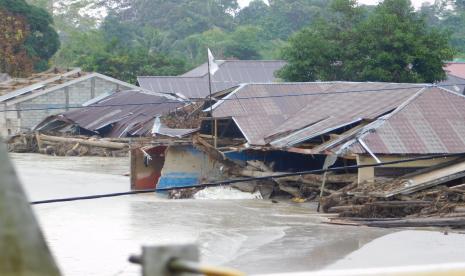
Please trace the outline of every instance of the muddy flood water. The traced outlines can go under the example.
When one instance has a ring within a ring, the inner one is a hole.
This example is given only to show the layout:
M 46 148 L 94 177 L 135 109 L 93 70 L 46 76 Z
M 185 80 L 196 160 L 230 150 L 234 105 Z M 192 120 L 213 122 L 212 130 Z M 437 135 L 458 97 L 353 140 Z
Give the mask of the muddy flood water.
M 273 273 L 315 270 L 332 264 L 374 239 L 396 231 L 383 229 L 346 227 L 322 224 L 320 215 L 316 213 L 314 204 L 296 204 L 288 202 L 273 203 L 265 200 L 171 200 L 155 194 L 129 196 L 39 205 L 33 206 L 52 251 L 65 275 L 140 275 L 140 267 L 127 262 L 129 254 L 139 253 L 142 245 L 169 244 L 194 242 L 200 247 L 203 262 L 237 268 L 247 273 Z M 129 191 L 129 177 L 122 175 L 129 170 L 128 158 L 68 157 L 55 157 L 33 154 L 11 154 L 13 161 L 30 200 L 39 200 L 125 191 Z

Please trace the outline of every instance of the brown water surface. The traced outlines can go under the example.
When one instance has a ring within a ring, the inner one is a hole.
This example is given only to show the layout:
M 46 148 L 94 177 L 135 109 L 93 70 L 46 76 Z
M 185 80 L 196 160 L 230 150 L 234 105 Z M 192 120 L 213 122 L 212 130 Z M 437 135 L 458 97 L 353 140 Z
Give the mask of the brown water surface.
M 65 275 L 139 275 L 139 267 L 128 263 L 127 259 L 130 254 L 139 253 L 142 245 L 185 243 L 193 242 L 199 245 L 203 262 L 234 267 L 249 273 L 272 273 L 302 271 L 319 269 L 340 259 L 373 239 L 394 232 L 390 230 L 347 227 L 322 224 L 320 215 L 316 213 L 314 204 L 297 204 L 286 202 L 274 203 L 264 200 L 167 200 L 162 195 L 147 194 L 130 196 L 39 205 L 34 208 L 52 250 Z M 30 199 L 39 200 L 125 191 L 129 190 L 129 177 L 121 176 L 129 170 L 128 158 L 69 157 L 56 157 L 34 154 L 12 154 L 13 160 Z

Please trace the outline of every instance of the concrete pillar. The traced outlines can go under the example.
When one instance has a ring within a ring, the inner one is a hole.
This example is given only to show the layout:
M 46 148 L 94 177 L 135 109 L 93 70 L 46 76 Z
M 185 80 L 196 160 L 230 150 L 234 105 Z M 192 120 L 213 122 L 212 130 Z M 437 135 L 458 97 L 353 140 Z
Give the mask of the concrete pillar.
M 374 167 L 365 167 L 367 168 L 362 168 L 358 169 L 358 183 L 360 183 L 366 181 L 370 182 L 374 182 L 374 176 L 375 178 L 374 171 Z M 370 158 L 366 158 L 365 156 L 361 155 L 357 155 L 356 160 L 358 165 L 372 164 L 375 162 L 373 161 L 367 161 L 367 159 L 369 160 L 373 160 Z
M 10 161 L 4 144 L 0 142 L 0 246 L 0 275 L 24 275 L 47 276 L 54 276 L 61 275 L 48 248 L 43 235 L 33 214 L 32 210 L 20 184 Z

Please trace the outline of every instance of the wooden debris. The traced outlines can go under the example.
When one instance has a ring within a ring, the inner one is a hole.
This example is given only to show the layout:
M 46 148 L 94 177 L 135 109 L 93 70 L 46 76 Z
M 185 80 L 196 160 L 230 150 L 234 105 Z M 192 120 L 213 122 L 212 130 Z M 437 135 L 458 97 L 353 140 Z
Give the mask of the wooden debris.
M 126 144 L 113 142 L 105 141 L 94 140 L 90 140 L 75 138 L 62 137 L 52 136 L 41 134 L 39 136 L 41 141 L 50 141 L 54 142 L 71 143 L 76 143 L 84 145 L 113 149 L 123 149 L 128 147 L 128 145 Z
M 327 223 L 331 224 L 346 225 L 351 225 L 377 227 L 389 228 L 398 227 L 465 227 L 465 217 L 442 217 L 437 218 L 413 218 L 403 219 L 381 220 L 362 220 L 340 219 L 341 218 L 334 219 L 330 219 Z
M 37 152 L 51 155 L 68 156 L 82 156 L 86 155 L 99 156 L 128 156 L 129 145 L 128 141 L 121 140 L 120 142 L 111 141 L 104 138 L 80 136 L 67 137 L 53 136 L 36 133 L 25 133 L 11 137 L 7 142 L 9 152 Z

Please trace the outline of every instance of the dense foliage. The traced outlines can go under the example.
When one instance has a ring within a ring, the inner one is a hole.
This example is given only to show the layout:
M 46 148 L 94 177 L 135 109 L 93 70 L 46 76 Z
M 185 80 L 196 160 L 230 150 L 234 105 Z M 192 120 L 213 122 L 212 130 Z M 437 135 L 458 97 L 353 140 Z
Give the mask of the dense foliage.
M 47 11 L 41 8 L 27 4 L 24 0 L 0 0 L 0 71 L 8 73 L 14 76 L 24 76 L 34 71 L 42 71 L 49 67 L 49 59 L 55 54 L 59 47 L 60 43 L 57 33 L 52 26 L 53 20 Z
M 452 58 L 449 43 L 456 49 L 458 57 L 465 53 L 465 31 L 461 26 L 465 26 L 465 0 L 435 0 L 433 4 L 424 4 L 420 11 L 414 11 L 406 0 L 386 0 L 384 4 L 377 6 L 359 6 L 355 0 L 269 0 L 267 5 L 263 0 L 252 0 L 247 8 L 239 9 L 237 0 L 54 0 L 26 0 L 35 5 L 53 10 L 53 17 L 63 45 L 52 61 L 59 66 L 80 66 L 87 70 L 95 70 L 134 83 L 136 75 L 149 74 L 176 74 L 206 61 L 206 47 L 211 48 L 217 58 L 232 59 L 287 59 L 291 64 L 280 75 L 286 80 L 340 80 L 431 81 L 443 78 L 441 61 Z M 396 5 L 401 13 L 397 13 L 392 5 Z
M 206 57 L 206 48 L 210 47 L 218 58 L 249 59 L 273 59 L 280 58 L 278 49 L 285 44 L 288 37 L 295 31 L 300 29 L 319 16 L 324 15 L 328 0 L 272 0 L 268 6 L 260 0 L 255 0 L 246 8 L 239 10 L 237 0 L 178 0 L 174 1 L 150 0 L 115 0 L 111 1 L 89 0 L 80 0 L 81 6 L 75 6 L 75 9 L 83 9 L 82 3 L 93 2 L 92 9 L 103 5 L 110 11 L 98 27 L 93 30 L 87 30 L 92 25 L 83 19 L 79 20 L 75 19 L 76 12 L 70 11 L 68 5 L 67 10 L 58 10 L 54 16 L 58 19 L 59 28 L 63 30 L 62 34 L 63 48 L 56 57 L 56 62 L 61 65 L 76 65 L 80 63 L 80 57 L 89 50 L 83 48 L 73 56 L 67 48 L 76 48 L 72 45 L 83 39 L 82 33 L 98 32 L 103 39 L 96 39 L 91 48 L 104 48 L 104 44 L 97 47 L 96 43 L 106 43 L 117 40 L 119 48 L 131 51 L 135 41 L 138 47 L 145 47 L 145 50 L 167 56 L 167 58 L 184 59 L 187 67 L 193 67 L 205 61 Z M 62 13 L 71 14 L 69 23 L 63 22 Z M 70 30 L 69 26 L 74 24 L 77 31 Z
M 433 82 L 444 79 L 443 61 L 453 59 L 453 49 L 449 46 L 447 34 L 436 29 L 428 28 L 425 19 L 414 11 L 409 0 L 386 0 L 380 4 L 369 15 L 352 0 L 335 0 L 331 6 L 332 16 L 297 33 L 290 39 L 290 44 L 284 48 L 283 55 L 290 63 L 280 71 L 280 76 L 286 80 L 297 81 L 336 80 L 402 82 Z

